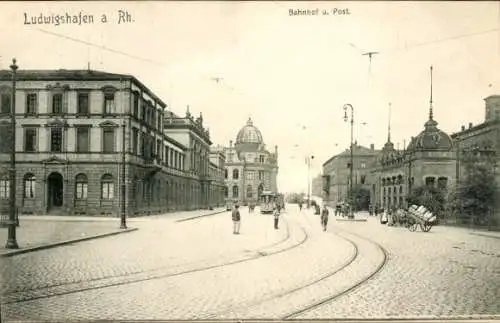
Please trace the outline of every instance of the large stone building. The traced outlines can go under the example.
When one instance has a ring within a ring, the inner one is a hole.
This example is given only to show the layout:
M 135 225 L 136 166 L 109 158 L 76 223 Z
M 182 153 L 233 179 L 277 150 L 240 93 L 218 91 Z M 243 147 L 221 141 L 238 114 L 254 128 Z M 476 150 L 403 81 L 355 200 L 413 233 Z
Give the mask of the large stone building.
M 384 208 L 397 207 L 403 207 L 407 205 L 407 197 L 411 192 L 412 188 L 425 185 L 434 186 L 446 192 L 450 186 L 455 184 L 455 171 L 456 163 L 454 146 L 451 137 L 437 127 L 438 123 L 433 118 L 432 105 L 429 112 L 429 119 L 424 123 L 424 128 L 416 137 L 412 137 L 407 149 L 403 151 L 396 150 L 390 139 L 390 131 L 386 143 L 371 168 L 372 173 L 371 192 L 371 203 Z
M 345 151 L 332 157 L 323 164 L 323 199 L 326 204 L 333 206 L 343 201 L 347 200 L 349 192 L 350 172 L 350 149 L 346 149 Z M 370 165 L 380 151 L 375 150 L 373 143 L 369 148 L 361 146 L 354 142 L 353 147 L 353 186 L 362 185 L 366 188 L 369 188 Z
M 244 127 L 238 132 L 234 146 L 231 140 L 229 147 L 225 147 L 226 165 L 225 169 L 226 197 L 231 200 L 236 200 L 243 204 L 252 203 L 258 203 L 261 192 L 266 191 L 278 192 L 277 183 L 278 161 L 278 148 L 276 145 L 273 153 L 267 150 L 260 130 L 254 126 L 250 118 Z
M 191 117 L 181 118 L 164 115 L 167 105 L 134 76 L 86 70 L 22 70 L 17 73 L 16 104 L 16 203 L 21 212 L 29 214 L 63 214 L 116 215 L 123 204 L 127 215 L 159 213 L 196 207 L 207 207 L 208 160 L 209 133 L 203 129 L 201 120 L 193 121 Z M 0 71 L 0 137 L 3 143 L 10 142 L 11 77 L 10 71 Z M 3 146 L 0 168 L 0 207 L 7 207 L 9 199 L 9 147 Z
M 491 95 L 484 99 L 485 103 L 485 118 L 483 123 L 474 126 L 470 122 L 467 129 L 464 125 L 460 131 L 451 135 L 457 147 L 457 161 L 458 165 L 456 169 L 456 177 L 459 179 L 463 177 L 464 169 L 464 164 L 462 161 L 467 154 L 472 153 L 486 157 L 494 157 L 497 166 L 500 159 L 500 153 L 498 153 L 500 138 L 500 95 Z M 495 172 L 497 183 L 500 183 L 500 172 Z

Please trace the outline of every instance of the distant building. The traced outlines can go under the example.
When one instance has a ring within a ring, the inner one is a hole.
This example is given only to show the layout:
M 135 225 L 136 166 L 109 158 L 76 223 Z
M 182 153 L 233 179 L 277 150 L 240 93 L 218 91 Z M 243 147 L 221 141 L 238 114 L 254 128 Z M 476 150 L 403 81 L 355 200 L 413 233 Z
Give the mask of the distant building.
M 312 196 L 319 197 L 323 198 L 323 176 L 320 174 L 319 174 L 312 179 L 311 186 L 311 190 Z
M 212 147 L 210 153 L 209 176 L 211 183 L 211 187 L 209 195 L 209 205 L 213 207 L 218 207 L 224 205 L 225 199 L 225 176 L 224 178 L 225 170 L 225 156 L 223 147 L 218 146 L 216 147 Z
M 231 140 L 230 145 L 224 149 L 226 158 L 225 169 L 225 182 L 226 186 L 225 195 L 227 199 L 240 201 L 239 202 L 245 204 L 250 202 L 257 203 L 263 191 L 269 191 L 278 192 L 277 184 L 278 162 L 278 149 L 276 145 L 273 153 L 266 149 L 262 135 L 259 129 L 253 125 L 252 119 L 249 119 L 244 127 L 238 132 L 234 146 Z
M 167 105 L 134 76 L 87 70 L 19 70 L 17 74 L 16 107 L 16 203 L 22 214 L 58 214 L 117 215 L 122 204 L 122 184 L 125 188 L 125 212 L 129 215 L 151 214 L 207 206 L 209 201 L 203 198 L 203 188 L 209 183 L 208 166 L 208 154 L 210 141 L 208 131 L 202 130 L 202 123 L 188 118 L 164 117 Z M 11 71 L 0 71 L 0 209 L 8 208 L 10 184 L 8 173 L 9 160 L 11 93 Z
M 346 149 L 345 151 L 332 157 L 323 164 L 323 201 L 329 205 L 334 206 L 348 198 L 350 177 L 350 149 Z M 373 144 L 368 148 L 358 145 L 356 142 L 353 146 L 353 186 L 360 184 L 369 189 L 370 165 L 376 157 L 379 151 L 375 149 Z

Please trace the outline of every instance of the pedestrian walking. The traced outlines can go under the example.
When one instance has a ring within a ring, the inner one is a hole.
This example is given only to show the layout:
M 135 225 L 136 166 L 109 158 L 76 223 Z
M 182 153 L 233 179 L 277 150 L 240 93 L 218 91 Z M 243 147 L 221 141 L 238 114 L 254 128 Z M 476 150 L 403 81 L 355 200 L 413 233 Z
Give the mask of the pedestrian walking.
M 302 208 L 302 202 L 299 202 L 299 209 L 301 212 Z
M 233 234 L 239 234 L 241 218 L 239 210 L 239 205 L 236 204 L 232 212 L 233 230 Z
M 328 220 L 329 212 L 326 206 L 327 205 L 323 205 L 323 209 L 321 213 L 321 222 L 323 229 L 323 231 L 326 231 L 327 229 Z
M 279 220 L 281 208 L 278 204 L 275 208 L 274 213 L 274 229 L 279 229 L 278 224 L 279 226 Z

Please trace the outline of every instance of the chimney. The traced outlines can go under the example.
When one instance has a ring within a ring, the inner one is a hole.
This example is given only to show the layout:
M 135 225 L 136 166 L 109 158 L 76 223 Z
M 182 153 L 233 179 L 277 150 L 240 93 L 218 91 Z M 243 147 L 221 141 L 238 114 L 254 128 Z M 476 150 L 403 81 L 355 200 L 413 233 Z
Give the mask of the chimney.
M 485 122 L 494 120 L 497 116 L 498 115 L 500 115 L 500 95 L 492 95 L 484 99 L 485 103 Z
M 370 144 L 370 149 L 373 150 L 374 150 L 374 144 Z
M 465 131 L 465 129 L 466 129 L 464 125 L 461 126 L 461 131 Z
M 469 122 L 469 129 L 472 128 L 473 125 L 472 122 Z

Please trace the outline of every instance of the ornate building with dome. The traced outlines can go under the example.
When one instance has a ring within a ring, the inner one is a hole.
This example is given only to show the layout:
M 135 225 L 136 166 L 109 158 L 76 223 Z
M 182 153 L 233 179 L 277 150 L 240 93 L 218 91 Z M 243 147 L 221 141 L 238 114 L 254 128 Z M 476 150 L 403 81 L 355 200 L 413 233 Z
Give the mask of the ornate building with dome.
M 407 197 L 411 194 L 413 188 L 425 185 L 433 186 L 446 191 L 455 183 L 457 162 L 455 146 L 450 136 L 438 128 L 438 124 L 433 117 L 432 94 L 431 90 L 429 114 L 429 118 L 424 125 L 424 129 L 416 137 L 412 137 L 408 147 L 402 151 L 395 149 L 390 137 L 390 124 L 388 134 L 388 140 L 372 166 L 371 187 L 371 203 L 384 208 L 405 206 Z
M 273 153 L 267 150 L 260 130 L 254 124 L 250 117 L 245 125 L 238 132 L 234 146 L 231 140 L 229 146 L 224 148 L 225 158 L 225 195 L 226 199 L 237 201 L 244 205 L 250 203 L 257 203 L 262 192 L 267 191 L 277 192 L 278 154 L 278 148 L 276 145 Z

